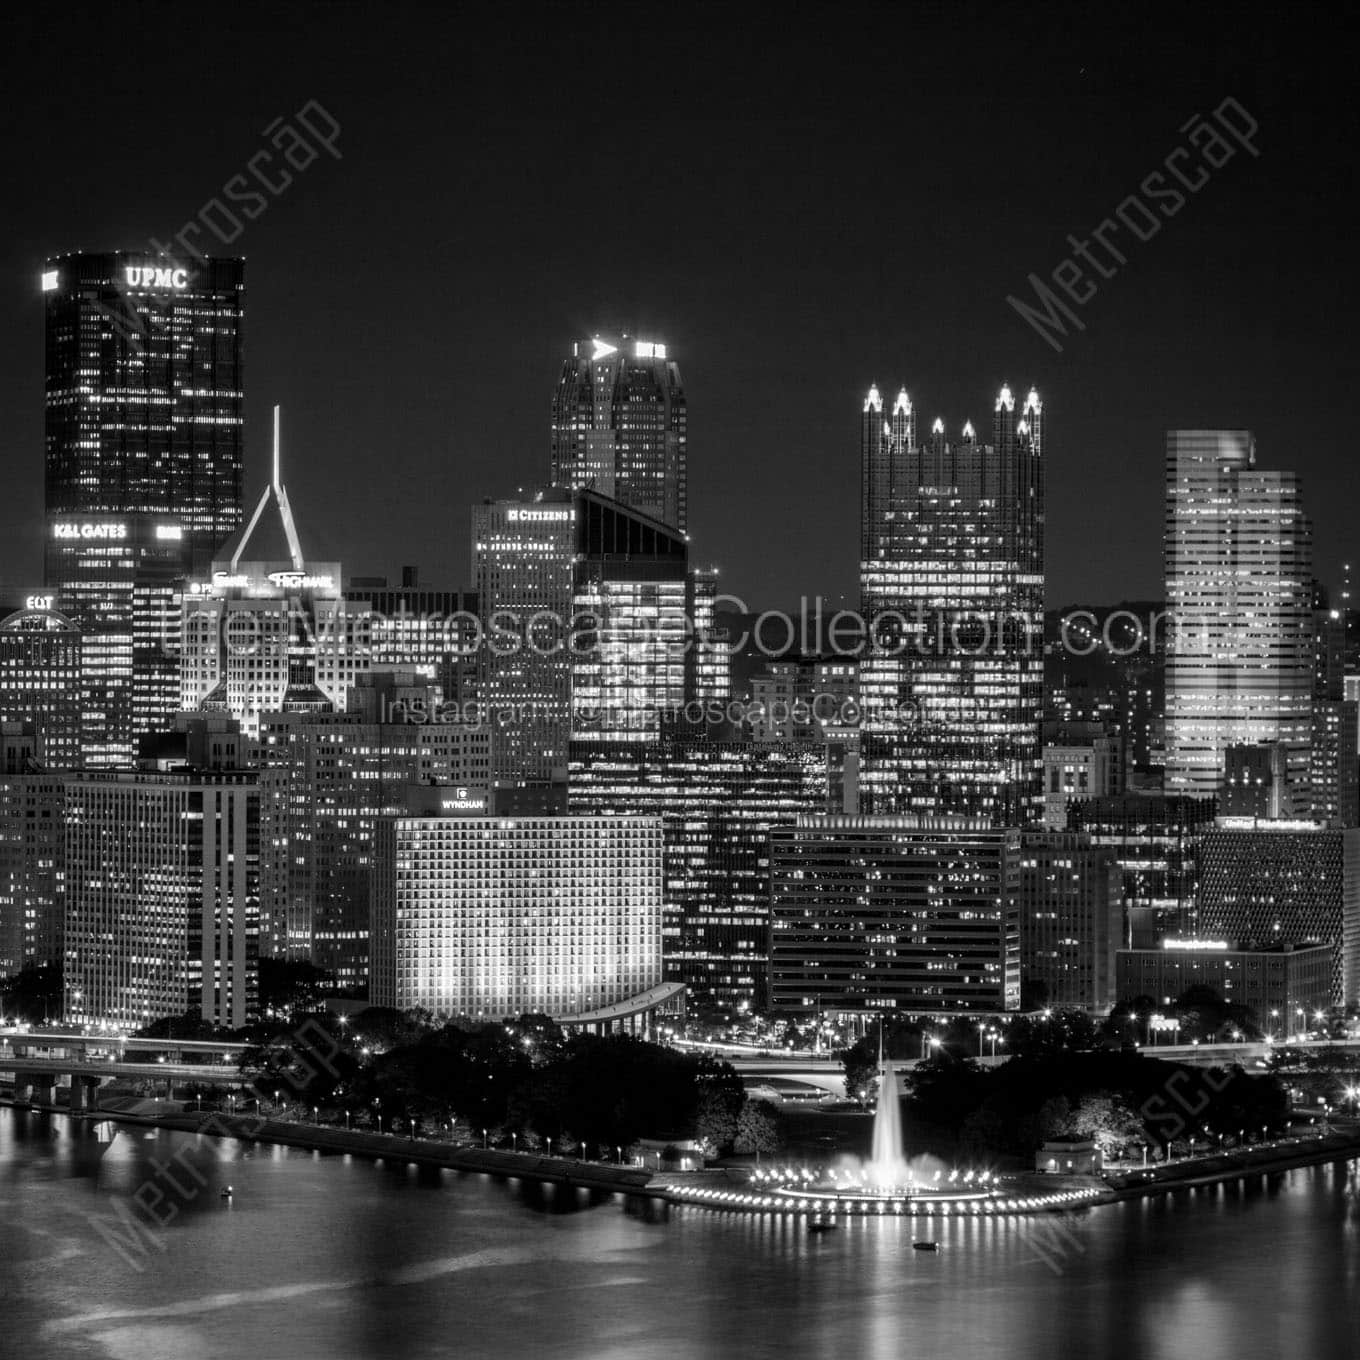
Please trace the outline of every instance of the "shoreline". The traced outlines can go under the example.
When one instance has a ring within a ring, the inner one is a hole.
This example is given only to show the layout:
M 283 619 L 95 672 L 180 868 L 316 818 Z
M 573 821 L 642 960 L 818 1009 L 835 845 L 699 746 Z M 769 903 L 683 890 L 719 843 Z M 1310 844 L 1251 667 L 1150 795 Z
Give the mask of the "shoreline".
M 216 1112 L 153 1112 L 103 1109 L 72 1112 L 62 1107 L 16 1104 L 9 1096 L 0 1096 L 0 1105 L 89 1122 L 106 1122 L 290 1147 L 327 1154 L 347 1154 L 375 1161 L 391 1160 L 444 1169 L 667 1200 L 671 1204 L 744 1212 L 765 1211 L 802 1216 L 827 1211 L 794 1202 L 776 1203 L 765 1194 L 751 1195 L 745 1171 L 716 1167 L 694 1172 L 660 1171 L 542 1154 L 451 1144 L 433 1140 Z M 1031 1201 L 1028 1207 L 1007 1212 L 1064 1212 L 1254 1178 L 1336 1161 L 1360 1158 L 1360 1128 L 1301 1138 L 1287 1146 L 1245 1149 L 1160 1167 L 1099 1176 L 1048 1178 L 1038 1173 L 1019 1177 L 1009 1197 Z M 1078 1180 L 1084 1189 L 1071 1193 Z
M 17 1104 L 9 1097 L 0 1097 L 0 1106 L 62 1116 L 89 1123 L 107 1122 L 291 1147 L 328 1154 L 348 1154 L 376 1161 L 393 1160 L 453 1170 L 535 1180 L 539 1182 L 622 1193 L 646 1194 L 656 1172 L 642 1168 L 581 1161 L 572 1158 L 460 1146 L 432 1140 L 296 1122 L 214 1112 L 176 1112 L 154 1113 L 104 1109 L 71 1111 L 63 1107 Z

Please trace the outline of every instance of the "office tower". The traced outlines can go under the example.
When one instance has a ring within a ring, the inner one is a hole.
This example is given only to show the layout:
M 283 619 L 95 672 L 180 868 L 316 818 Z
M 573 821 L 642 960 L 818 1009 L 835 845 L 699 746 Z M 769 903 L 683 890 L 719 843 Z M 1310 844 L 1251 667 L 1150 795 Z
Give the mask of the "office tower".
M 880 1013 L 885 1009 L 940 1016 L 1013 1011 L 1020 1007 L 1020 902 L 1022 851 L 1019 832 L 964 818 L 908 816 L 801 817 L 793 827 L 776 828 L 771 832 L 772 1004 L 780 1010 Z
M 1360 759 L 1356 758 L 1360 740 L 1360 704 L 1345 694 L 1346 616 L 1342 610 L 1328 608 L 1325 597 L 1314 611 L 1313 691 L 1311 712 L 1309 781 L 1312 819 L 1339 826 L 1354 826 L 1360 823 Z
M 556 489 L 524 501 L 488 501 L 472 509 L 472 571 L 483 624 L 477 691 L 493 729 L 494 777 L 544 782 L 565 771 L 571 720 L 571 669 L 567 641 L 572 612 L 573 572 L 577 538 L 575 497 L 569 492 Z
M 69 619 L 54 608 L 54 595 L 48 591 L 19 591 L 13 600 L 0 599 L 0 721 L 32 722 L 37 737 L 35 759 L 49 769 L 70 769 L 80 764 L 83 725 L 81 633 Z
M 1045 614 L 1045 714 L 1059 724 L 1100 723 L 1116 741 L 1115 793 L 1140 790 L 1161 792 L 1163 749 L 1165 608 L 1158 602 L 1128 601 L 1115 605 L 1068 606 Z
M 118 522 L 135 515 L 159 516 L 181 527 L 188 571 L 205 571 L 217 549 L 241 524 L 243 488 L 243 336 L 244 260 L 224 258 L 187 264 L 137 253 L 66 254 L 48 260 L 41 280 L 46 306 L 46 510 L 50 522 Z M 62 588 L 62 578 L 49 574 L 47 585 Z
M 886 417 L 880 392 L 872 387 L 864 404 L 861 432 L 861 611 L 872 630 L 873 648 L 860 671 L 864 714 L 861 794 L 870 813 L 964 814 L 1005 826 L 1037 821 L 1041 813 L 1040 728 L 1043 692 L 1044 477 L 1042 455 L 1043 406 L 1033 390 L 1018 413 L 1010 388 L 1003 387 L 995 404 L 992 444 L 982 444 L 970 422 L 951 443 L 940 419 L 920 438 L 908 393 L 901 391 Z
M 405 1009 L 422 1006 L 438 1016 L 494 1019 L 534 1011 L 562 1018 L 619 1004 L 661 983 L 662 833 L 659 819 L 645 817 L 503 816 L 445 810 L 449 801 L 438 789 L 416 790 L 411 814 L 382 818 L 378 827 L 373 903 L 371 996 L 375 1004 Z
M 1118 749 L 1115 739 L 1098 723 L 1046 724 L 1043 757 L 1044 802 L 1043 825 L 1050 830 L 1061 830 L 1067 827 L 1068 806 L 1072 800 L 1111 796 L 1120 790 L 1116 770 Z
M 571 747 L 569 798 L 573 815 L 659 816 L 664 832 L 664 959 L 666 980 L 685 983 L 692 1005 L 762 1008 L 768 1003 L 769 935 L 769 835 L 772 827 L 827 809 L 828 783 L 826 749 L 818 742 L 759 742 L 691 732 L 677 726 L 655 743 L 574 742 Z
M 361 607 L 348 609 L 341 587 L 341 563 L 305 561 L 280 471 L 278 411 L 275 407 L 273 474 L 248 523 L 220 551 L 207 578 L 190 581 L 183 598 L 179 709 L 226 713 L 239 722 L 247 736 L 257 736 L 264 713 L 345 707 L 349 687 L 370 667 L 369 613 Z
M 385 578 L 352 578 L 344 592 L 348 613 L 369 613 L 367 632 L 371 654 L 370 663 L 374 671 L 411 670 L 439 685 L 444 703 L 468 705 L 474 700 L 479 622 L 477 599 L 473 592 L 422 587 L 415 567 L 404 567 L 401 586 L 389 586 Z
M 1223 939 L 1245 945 L 1323 943 L 1333 949 L 1331 1004 L 1352 1003 L 1360 993 L 1360 829 L 1329 828 L 1307 821 L 1255 821 L 1220 818 L 1201 843 L 1196 935 L 1206 939 Z
M 587 491 L 576 496 L 570 669 L 572 739 L 640 742 L 655 741 L 667 716 L 685 703 L 687 654 L 692 640 L 687 605 L 689 586 L 688 551 L 685 538 L 641 513 Z
M 179 612 L 187 559 L 183 531 L 178 522 L 158 516 L 131 513 L 118 518 L 89 519 L 49 514 L 46 553 L 47 589 L 57 610 L 81 631 L 82 760 L 88 766 L 129 766 L 133 761 L 139 736 L 164 724 L 178 707 Z
M 686 698 L 705 704 L 725 705 L 732 694 L 729 630 L 716 622 L 716 606 L 719 595 L 719 568 L 692 567 L 690 572 L 692 637 L 687 659 L 688 676 Z
M 27 760 L 0 763 L 0 977 L 18 972 L 26 965 L 61 964 L 65 901 L 64 817 L 65 773 L 21 768 Z
M 1093 844 L 1111 850 L 1121 873 L 1120 895 L 1124 904 L 1123 942 L 1133 948 L 1157 944 L 1165 934 L 1194 934 L 1200 848 L 1206 833 L 1214 826 L 1215 801 L 1157 795 L 1129 794 L 1074 802 L 1069 806 L 1067 830 L 1088 834 Z
M 768 661 L 751 678 L 751 698 L 746 721 L 755 740 L 803 740 L 823 737 L 830 730 L 856 726 L 859 720 L 859 666 L 855 660 L 843 658 L 794 658 Z
M 483 624 L 478 681 L 478 703 L 494 726 L 497 780 L 540 781 L 564 777 L 571 735 L 611 741 L 655 741 L 665 717 L 684 704 L 689 637 L 687 544 L 683 538 L 659 522 L 594 493 L 550 489 L 524 501 L 487 502 L 473 510 L 473 567 Z
M 552 403 L 551 481 L 554 486 L 590 490 L 617 501 L 683 534 L 687 526 L 686 488 L 687 432 L 686 400 L 677 363 L 667 358 L 666 345 L 619 336 L 612 344 L 598 337 L 573 345 L 573 355 L 565 361 Z
M 175 708 L 177 599 L 187 573 L 200 564 L 241 524 L 243 413 L 242 360 L 243 261 L 228 258 L 187 266 L 134 253 L 70 254 L 50 259 L 41 278 L 46 307 L 45 505 L 47 522 L 45 580 L 58 608 L 82 631 L 86 682 L 84 760 L 89 765 L 131 765 L 138 736 L 164 723 Z
M 1297 474 L 1257 468 L 1252 434 L 1241 430 L 1170 430 L 1166 437 L 1165 579 L 1169 624 L 1166 659 L 1166 792 L 1203 797 L 1217 795 L 1223 779 L 1225 747 L 1271 742 L 1287 747 L 1288 816 L 1308 810 L 1309 734 L 1313 675 L 1311 597 L 1311 525 L 1304 512 Z
M 1255 746 L 1227 746 L 1224 751 L 1224 773 L 1218 805 L 1222 815 L 1235 818 L 1278 819 L 1287 816 L 1290 798 L 1288 775 L 1288 748 L 1278 743 L 1263 743 Z
M 191 1011 L 206 1021 L 236 1029 L 253 1017 L 257 1003 L 257 940 L 259 896 L 259 794 L 253 771 L 181 768 L 177 769 L 92 772 L 71 776 L 67 786 L 65 962 L 65 1006 L 68 1022 L 134 1028 Z
M 1208 987 L 1228 1002 L 1248 1009 L 1260 1029 L 1277 1040 L 1310 1030 L 1314 1014 L 1331 1005 L 1333 951 L 1326 945 L 1271 944 L 1244 948 L 1226 940 L 1167 940 L 1158 948 L 1118 951 L 1116 999 L 1131 1001 L 1143 996 L 1164 1007 L 1172 1005 L 1192 987 Z M 1141 1028 L 1135 1020 L 1131 1022 L 1131 1034 Z
M 262 956 L 309 961 L 332 975 L 339 990 L 361 990 L 368 984 L 373 842 L 377 818 L 403 810 L 408 784 L 487 788 L 492 780 L 490 730 L 441 720 L 439 686 L 412 672 L 372 672 L 357 679 L 348 712 L 273 713 L 262 716 L 259 749 L 262 838 L 260 951 Z
M 1105 1012 L 1115 1000 L 1115 953 L 1122 940 L 1123 910 L 1120 869 L 1110 848 L 1095 845 L 1087 835 L 1062 831 L 1031 831 L 1022 834 L 1021 911 L 1021 980 L 1031 1005 L 1080 1007 L 1094 1012 Z

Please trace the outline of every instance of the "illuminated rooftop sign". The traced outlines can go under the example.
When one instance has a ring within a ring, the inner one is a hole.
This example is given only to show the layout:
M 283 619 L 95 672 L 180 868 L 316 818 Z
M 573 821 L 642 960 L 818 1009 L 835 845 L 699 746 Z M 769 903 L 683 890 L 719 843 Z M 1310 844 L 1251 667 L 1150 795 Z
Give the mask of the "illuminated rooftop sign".
M 511 508 L 506 515 L 509 522 L 570 522 L 575 512 L 570 508 L 539 509 L 535 508 Z
M 1227 951 L 1230 947 L 1229 942 L 1221 940 L 1180 939 L 1172 938 L 1163 939 L 1163 948 L 1167 950 L 1212 951 Z
M 440 808 L 442 812 L 485 812 L 487 808 L 487 795 L 483 792 L 459 786 L 449 795 L 440 797 Z
M 59 271 L 55 270 L 44 271 L 41 276 L 41 287 L 44 292 L 57 290 L 59 286 Z
M 332 575 L 312 575 L 299 571 L 285 571 L 270 572 L 267 579 L 273 584 L 281 588 L 298 589 L 331 589 L 335 586 Z
M 105 522 L 85 522 L 83 523 L 57 523 L 53 525 L 53 537 L 57 539 L 111 540 L 122 540 L 128 537 L 127 525 L 123 523 Z
M 188 285 L 188 277 L 187 270 L 183 268 L 169 268 L 157 266 L 126 267 L 124 272 L 127 285 L 134 288 L 185 289 Z
M 26 597 L 23 607 L 28 610 L 46 612 L 53 609 L 55 596 L 48 594 L 38 595 L 34 594 Z
M 667 357 L 665 344 L 642 341 L 637 341 L 635 345 L 635 358 L 642 359 L 654 358 L 663 360 Z

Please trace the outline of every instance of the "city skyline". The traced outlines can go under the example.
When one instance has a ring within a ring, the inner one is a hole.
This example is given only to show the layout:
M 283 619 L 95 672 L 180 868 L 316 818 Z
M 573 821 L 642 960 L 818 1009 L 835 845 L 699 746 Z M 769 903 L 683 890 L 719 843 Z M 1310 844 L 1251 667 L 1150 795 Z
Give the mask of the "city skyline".
M 31 405 L 42 379 L 32 340 L 41 314 L 35 278 L 45 257 L 64 249 L 164 244 L 263 149 L 282 154 L 262 131 L 317 100 L 342 131 L 289 169 L 293 181 L 224 246 L 203 228 L 191 243 L 248 256 L 252 282 L 246 460 L 248 500 L 267 476 L 267 408 L 282 402 L 296 436 L 295 494 L 313 508 L 322 555 L 387 575 L 414 555 L 429 579 L 464 585 L 460 543 L 470 504 L 540 482 L 549 453 L 550 392 L 572 341 L 621 331 L 662 340 L 683 369 L 689 404 L 689 527 L 696 546 L 753 605 L 785 607 L 800 594 L 853 597 L 855 505 L 842 421 L 869 383 L 901 377 L 932 397 L 949 430 L 986 416 L 972 399 L 978 383 L 1035 381 L 1052 407 L 1049 603 L 1154 597 L 1160 575 L 1158 467 L 1165 428 L 1246 427 L 1300 475 L 1318 510 L 1319 575 L 1336 581 L 1342 559 L 1344 473 L 1328 435 L 1344 423 L 1341 373 L 1324 337 L 1339 332 L 1356 282 L 1337 212 L 1297 214 L 1340 189 L 1327 164 L 1355 118 L 1321 78 L 1303 84 L 1281 60 L 1261 61 L 1264 34 L 1237 24 L 1214 31 L 1214 64 L 1196 63 L 1193 26 L 1180 50 L 1158 42 L 1136 69 L 1119 64 L 1105 38 L 1037 15 L 1026 20 L 1048 54 L 1045 83 L 1009 100 L 1018 152 L 1007 156 L 992 117 L 967 107 L 955 62 L 923 63 L 901 113 L 889 124 L 869 118 L 842 43 L 777 34 L 775 69 L 811 75 L 835 113 L 803 120 L 765 68 L 743 84 L 730 57 L 705 61 L 695 95 L 667 101 L 658 123 L 689 156 L 689 194 L 644 167 L 619 230 L 600 214 L 601 194 L 554 169 L 546 121 L 559 77 L 532 66 L 513 116 L 496 122 L 493 157 L 413 116 L 418 92 L 378 105 L 354 77 L 352 14 L 304 39 L 332 58 L 332 74 L 301 93 L 283 67 L 304 36 L 289 22 L 263 40 L 248 14 L 229 21 L 257 77 L 246 85 L 209 75 L 224 114 L 208 142 L 158 122 L 137 90 L 120 82 L 104 93 L 128 124 L 155 126 L 159 174 L 130 195 L 116 191 L 134 147 L 87 171 L 86 192 L 35 196 L 6 247 L 0 305 L 12 320 L 0 342 L 0 397 L 13 496 L 0 511 L 0 579 L 20 585 L 32 571 L 39 429 Z M 1119 204 L 1228 97 L 1260 123 L 1260 156 L 1237 152 L 1148 243 L 1103 233 L 1128 259 L 1101 285 L 1056 353 L 1006 300 L 1030 295 L 1029 274 L 1048 278 Z M 874 244 L 865 170 L 893 163 L 909 150 L 911 200 L 956 196 L 959 231 L 913 224 L 900 244 Z M 955 29 L 941 9 L 916 13 L 921 42 L 986 63 L 1011 41 L 982 22 Z M 418 201 L 407 176 L 418 165 L 442 169 L 421 183 L 426 220 L 449 221 L 470 269 L 433 258 L 409 229 Z M 830 530 L 809 552 L 762 551 L 746 530 L 753 504 L 783 527 Z M 400 524 L 367 515 L 354 487 L 378 449 L 383 451 L 382 497 Z M 559 215 L 548 223 L 525 211 L 517 162 L 540 169 Z M 13 51 L 64 46 L 56 18 L 21 20 Z M 29 139 L 54 165 L 77 132 L 72 112 Z M 609 126 L 606 145 L 626 161 L 652 137 L 646 120 Z M 487 81 L 450 41 L 463 107 L 479 110 Z M 696 19 L 679 21 L 663 70 L 677 68 L 702 37 Z M 1079 150 L 1069 130 L 1082 119 L 1102 127 L 1101 155 Z M 125 63 L 154 61 L 168 38 L 152 30 Z M 709 114 L 737 117 L 743 136 L 716 143 Z M 385 401 L 332 401 L 330 386 L 358 394 L 370 380 Z M 1006 232 L 981 231 L 989 204 L 1008 203 Z M 17 160 L 40 189 L 53 175 L 30 151 Z M 572 49 L 597 37 L 584 19 L 559 36 Z M 1291 128 L 1290 152 L 1272 154 L 1271 118 Z M 406 56 L 411 34 L 389 34 L 386 62 Z M 1274 42 L 1302 51 L 1311 37 L 1306 24 Z M 1035 179 L 1027 158 L 1041 147 L 1052 171 Z M 733 236 L 736 205 L 753 215 L 750 231 Z M 605 94 L 576 91 L 588 110 L 608 104 Z M 327 359 L 334 327 L 354 330 Z M 816 176 L 829 188 L 814 199 L 801 188 Z

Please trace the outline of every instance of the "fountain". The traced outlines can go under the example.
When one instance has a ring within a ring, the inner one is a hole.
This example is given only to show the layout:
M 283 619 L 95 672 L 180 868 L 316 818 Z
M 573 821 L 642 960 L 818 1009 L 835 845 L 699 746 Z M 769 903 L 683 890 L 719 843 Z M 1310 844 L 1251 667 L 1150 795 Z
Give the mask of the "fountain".
M 880 1029 L 879 1078 L 879 1092 L 873 1127 L 870 1162 L 865 1169 L 865 1179 L 876 1189 L 903 1193 L 913 1182 L 903 1150 L 900 1093 L 895 1069 L 884 1058 L 882 1036 Z
M 837 1166 L 756 1168 L 744 1189 L 674 1186 L 663 1187 L 672 1198 L 717 1209 L 806 1215 L 813 1232 L 834 1229 L 840 1214 L 864 1216 L 897 1215 L 949 1217 L 1038 1212 L 1072 1208 L 1096 1200 L 1100 1190 L 1084 1189 L 1049 1191 L 1047 1184 L 1031 1187 L 1010 1177 L 1005 1188 L 991 1170 L 949 1168 L 928 1153 L 909 1160 L 904 1154 L 900 1088 L 894 1066 L 885 1059 L 881 1029 L 878 1055 L 879 1095 L 873 1123 L 870 1158 L 863 1162 L 843 1157 Z M 932 1243 L 921 1243 L 921 1250 L 934 1250 Z

